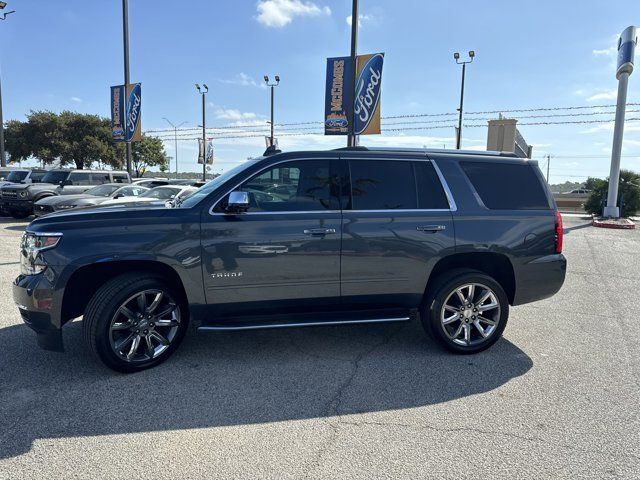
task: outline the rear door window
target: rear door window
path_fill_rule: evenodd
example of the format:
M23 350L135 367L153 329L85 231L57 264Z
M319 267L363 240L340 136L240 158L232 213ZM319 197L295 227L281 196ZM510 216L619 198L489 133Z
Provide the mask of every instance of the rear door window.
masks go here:
M95 172L91 174L91 184L95 185L99 185L107 183L110 183L110 177L108 173L99 173Z
M90 172L71 172L67 178L67 181L71 182L72 185L90 185Z
M418 209L449 209L449 204L441 182L431 162L423 161L418 162L414 162L418 200Z
M505 210L549 209L550 207L544 188L532 165L526 164L520 164L493 162L459 162L462 168L485 205L488 209Z
M415 179L413 166L411 161L380 160L349 160L351 180L352 210L379 210L416 209L418 204Z

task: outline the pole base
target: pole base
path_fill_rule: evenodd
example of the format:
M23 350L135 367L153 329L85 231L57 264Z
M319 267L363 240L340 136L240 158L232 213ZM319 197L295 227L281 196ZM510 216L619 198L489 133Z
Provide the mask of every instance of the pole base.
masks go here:
M612 218L619 218L620 216L620 212L619 207L615 206L605 206L604 210L603 211L603 217Z

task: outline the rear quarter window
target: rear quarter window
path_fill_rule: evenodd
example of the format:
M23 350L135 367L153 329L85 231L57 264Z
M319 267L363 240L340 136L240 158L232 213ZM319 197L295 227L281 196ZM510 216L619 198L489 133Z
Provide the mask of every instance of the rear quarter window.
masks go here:
M551 209L543 186L532 165L526 164L475 162L460 162L461 167L467 176L486 207L490 209L505 210Z

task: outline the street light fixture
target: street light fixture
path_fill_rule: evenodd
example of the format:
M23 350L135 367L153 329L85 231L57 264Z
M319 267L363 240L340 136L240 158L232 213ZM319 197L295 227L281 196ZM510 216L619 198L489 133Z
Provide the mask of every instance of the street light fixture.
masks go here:
M275 150L274 135L274 88L279 85L280 81L279 75L275 75L275 83L270 83L268 75L264 75L264 80L266 84L271 90L271 108L270 123L271 127L270 138L270 144L268 149Z
M466 64L471 63L475 57L475 51L473 50L468 51L469 60L465 61L460 61L460 54L456 51L453 56L457 64L462 65L462 78L461 85L460 104L458 109L459 113L459 117L457 133L456 145L456 149L461 149L462 126L463 110L464 88L465 80Z
M177 126L172 123L168 118L164 117L162 118L167 122L173 127L174 131L175 153L175 162L176 170L175 168L176 177L177 179L178 173L178 155L177 134L177 129L188 122L184 121L178 125Z
M206 100L205 99L209 89L207 85L203 83L202 87L196 83L195 85L198 92L201 96L202 100L202 133L203 163L202 180L206 182L206 123L205 104Z

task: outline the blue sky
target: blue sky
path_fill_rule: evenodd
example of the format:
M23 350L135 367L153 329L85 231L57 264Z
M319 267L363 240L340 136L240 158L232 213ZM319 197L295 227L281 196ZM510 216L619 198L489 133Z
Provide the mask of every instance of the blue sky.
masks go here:
M615 104L615 43L618 34L629 24L640 24L637 0L561 2L557 1L476 1L360 0L361 24L358 53L385 52L382 92L382 116L427 113L455 112L459 96L460 70L451 56L454 51L476 50L476 59L468 69L464 109L471 112L546 107ZM192 128L200 124L200 102L193 83L207 83L211 90L207 98L207 126L265 124L269 114L269 97L261 76L279 74L283 79L276 91L276 123L321 121L323 116L326 57L348 55L350 0L268 0L204 1L129 0L131 79L143 83L142 130L168 128L163 116ZM5 119L22 119L31 110L72 110L109 115L109 86L122 83L121 2L117 0L67 1L6 0L16 12L0 23L0 61ZM551 182L585 179L587 175L608 175L612 125L587 125L521 126L520 131L534 147L534 159L552 153ZM454 144L454 130L443 129L405 131L361 138L363 145L431 146L451 148ZM222 171L264 150L264 138L217 140L214 171ZM344 146L345 138L307 135L279 137L280 146L287 150ZM622 166L640 171L640 121L626 126ZM180 171L196 170L197 141L179 141ZM463 134L463 147L485 148L486 128L467 128ZM640 102L640 71L630 79L629 102ZM580 120L613 116L555 117L555 120ZM172 141L166 151L174 156ZM640 113L630 113L626 117L640 117Z

